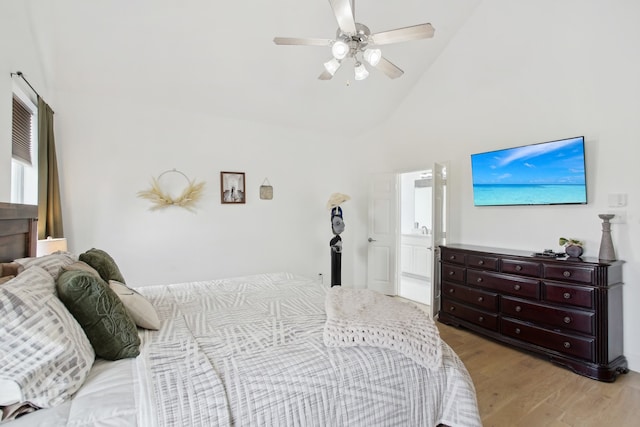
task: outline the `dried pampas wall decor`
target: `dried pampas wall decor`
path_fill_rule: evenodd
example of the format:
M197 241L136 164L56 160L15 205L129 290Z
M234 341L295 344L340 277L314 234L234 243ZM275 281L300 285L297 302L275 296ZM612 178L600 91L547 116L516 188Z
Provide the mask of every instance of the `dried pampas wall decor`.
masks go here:
M162 173L156 178L152 178L151 189L140 191L136 194L140 198L148 200L153 204L150 210L155 210L172 206L176 206L184 208L195 213L195 206L202 196L205 182L196 183L195 180L190 180L183 172L173 169ZM181 174L186 179L188 184L176 199L162 189L160 181L163 175L170 172Z

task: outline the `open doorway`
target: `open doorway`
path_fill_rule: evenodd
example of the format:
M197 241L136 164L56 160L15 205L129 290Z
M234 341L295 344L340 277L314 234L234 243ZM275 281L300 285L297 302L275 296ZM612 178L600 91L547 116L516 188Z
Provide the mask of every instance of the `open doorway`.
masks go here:
M429 306L431 300L432 284L431 271L432 255L432 175L431 170L425 170L400 174L400 236L398 296Z
M434 316L439 309L439 289L434 288L438 282L436 275L438 271L436 263L439 255L438 245L444 243L446 234L446 167L436 163L433 169L429 169L399 174L399 234L398 238L400 249L398 253L398 296L429 306L434 305L429 310Z
M446 181L447 169L446 164L434 163L431 168L409 173L372 174L369 192L367 271L367 288L389 295L397 295L427 305L429 313L434 316L438 313L440 306L440 290L437 285L439 272L437 262L439 255L439 245L446 243L447 211Z

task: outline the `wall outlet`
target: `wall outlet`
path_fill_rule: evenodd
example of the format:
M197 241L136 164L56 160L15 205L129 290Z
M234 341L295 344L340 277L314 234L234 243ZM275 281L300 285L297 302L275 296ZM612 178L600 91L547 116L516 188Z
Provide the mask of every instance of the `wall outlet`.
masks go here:
M323 275L322 273L318 273L318 281L321 283L319 284L323 284Z

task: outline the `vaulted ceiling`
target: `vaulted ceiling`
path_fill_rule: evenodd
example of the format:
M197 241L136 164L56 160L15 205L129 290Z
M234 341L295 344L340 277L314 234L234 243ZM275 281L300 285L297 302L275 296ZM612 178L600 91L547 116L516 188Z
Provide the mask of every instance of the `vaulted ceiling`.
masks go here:
M89 94L97 96L113 96L176 108L189 108L228 117L345 135L355 135L382 121L394 111L459 30L480 0L404 0L390 1L356 0L355 21L367 25L372 33L429 22L435 27L435 35L432 39L418 40L383 46L383 55L406 72L403 76L392 80L373 68L367 80L354 81L352 64L341 67L331 81L318 80L324 62L331 58L330 48L310 46L278 46L273 43L274 36L293 37L335 38L337 23L327 0L276 0L272 1L152 0L116 1L110 0L55 0L49 10L33 10L35 26L46 29L54 37L39 36L42 43L51 49L45 59L53 77L53 86L57 91Z

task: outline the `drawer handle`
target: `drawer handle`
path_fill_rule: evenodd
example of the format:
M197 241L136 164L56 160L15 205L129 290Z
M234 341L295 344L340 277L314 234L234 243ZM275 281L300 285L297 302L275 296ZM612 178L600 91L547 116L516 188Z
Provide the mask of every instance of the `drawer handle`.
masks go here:
M519 291L521 288L522 287L518 284L516 284L513 286L514 290Z
M523 267L520 265L516 265L515 270L517 271L521 271Z
M520 334L521 332L520 328L516 328L515 331L516 334Z
M566 340L563 344L566 349L567 347L567 349L571 348L571 343L567 341Z
M567 324L571 323L571 318L569 316L565 316L563 320L565 324Z
M515 309L516 312L521 312L522 310L521 306L516 306Z
M454 294L455 290L454 288L450 288L449 287L448 292L452 294L453 292Z
M452 255L448 258L451 260L455 260L456 258L456 256L454 255Z
M448 274L450 276L452 276L456 273L453 271L449 271Z
M484 321L484 317L483 316L479 316L478 320L479 322L483 322Z
M569 299L571 298L571 294L569 292L565 292L563 295L564 300L565 299Z
M479 277L476 279L477 283L481 283L483 280L483 278L481 277Z
M481 296L479 297L478 297L477 301L479 302L483 302L484 300L485 299Z
M455 306L451 306L450 309L450 311L455 311Z
M569 271L564 271L563 274L563 276L568 278L569 277L571 276L571 272Z
M480 266L484 265L484 261L483 260L479 260L478 263L478 265L482 265Z

